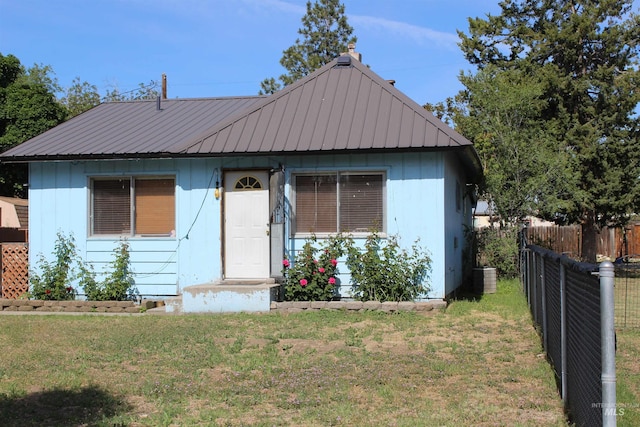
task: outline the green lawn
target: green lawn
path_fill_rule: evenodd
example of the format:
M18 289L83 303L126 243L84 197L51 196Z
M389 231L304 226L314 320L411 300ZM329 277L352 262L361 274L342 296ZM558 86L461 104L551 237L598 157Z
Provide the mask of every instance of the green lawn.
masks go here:
M640 271L636 264L619 266L616 271L615 292L615 318L617 342L616 365L616 390L618 409L617 426L640 426Z
M616 395L618 407L617 425L630 427L640 425L640 329L636 328L626 328L616 330L617 338L616 371Z
M47 315L1 316L0 419L5 426L54 425L129 426L291 426L387 426L478 425L565 426L561 403L549 365L543 357L539 339L531 322L525 301L515 281L499 281L497 293L479 299L454 301L444 313L350 313L321 311L316 313L155 316L79 316Z

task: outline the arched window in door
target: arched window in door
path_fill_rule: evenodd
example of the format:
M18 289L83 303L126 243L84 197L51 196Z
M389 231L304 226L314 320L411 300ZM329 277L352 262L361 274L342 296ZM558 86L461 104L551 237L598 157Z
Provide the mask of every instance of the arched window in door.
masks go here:
M253 176L243 176L237 180L234 186L234 190L244 191L259 190L263 189L262 182L261 184L260 180Z

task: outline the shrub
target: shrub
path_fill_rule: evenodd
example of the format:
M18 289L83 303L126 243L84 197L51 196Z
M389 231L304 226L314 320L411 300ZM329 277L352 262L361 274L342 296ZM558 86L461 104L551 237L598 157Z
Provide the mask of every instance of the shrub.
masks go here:
M30 298L42 300L73 300L76 296L76 292L71 284L76 277L76 265L77 259L75 242L73 236L66 237L62 232L58 232L53 253L55 260L54 262L48 262L41 253L39 257L39 273L35 271L30 271L30 279L31 285Z
M427 282L431 268L431 259L424 249L420 248L417 239L410 251L400 249L397 236L391 236L384 243L377 232L372 232L367 238L362 252L355 245L353 239L347 239L347 265L351 273L351 280L354 298L361 301L411 301L428 292L430 288Z
M102 283L96 281L94 272L85 266L82 267L81 284L86 294L88 300L97 301L113 301L136 300L139 294L134 285L134 280L130 265L130 259L129 246L127 242L121 241L119 245L114 252L114 259L110 265L110 273Z
M68 238L63 232L58 232L53 254L56 261L50 262L40 253L38 271L30 271L31 289L29 295L32 299L47 300L74 300L77 295L76 289L71 284L78 279L79 285L84 291L88 300L135 300L138 294L134 286L134 281L130 266L129 245L123 241L114 252L115 258L110 265L111 272L103 282L98 282L93 271L77 254L75 240L71 234Z
M517 273L518 257L517 230L515 227L501 228L487 227L477 231L476 235L477 245L477 258L476 262L479 267L486 266L494 267L499 276L505 278L511 278L516 277Z
M327 301L332 299L336 294L338 268L337 270L338 259L343 253L343 240L341 236L332 237L327 240L322 248L316 248L317 240L314 236L306 240L301 251L297 254L292 263L287 257L283 261L283 270L285 294L285 301Z

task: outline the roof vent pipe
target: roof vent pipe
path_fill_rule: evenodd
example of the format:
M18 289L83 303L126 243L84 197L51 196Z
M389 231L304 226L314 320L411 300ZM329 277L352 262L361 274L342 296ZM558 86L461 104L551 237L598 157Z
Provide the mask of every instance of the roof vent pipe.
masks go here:
M167 99L167 78L166 74L163 73L162 76L162 99Z
M157 111L161 111L162 110L161 105L161 98L159 95L157 98L156 107Z

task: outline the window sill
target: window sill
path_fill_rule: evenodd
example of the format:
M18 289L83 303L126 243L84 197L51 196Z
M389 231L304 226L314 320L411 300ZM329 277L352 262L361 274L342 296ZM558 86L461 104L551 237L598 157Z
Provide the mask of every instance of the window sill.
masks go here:
M325 239L335 237L337 236L337 233L297 233L292 236L293 239L306 239L314 237L320 239ZM371 232L353 232L349 233L341 233L345 236L351 237L354 239L365 239L371 235ZM385 239L388 237L386 233L382 232L377 232L377 235L381 238Z
M88 240L115 240L113 239L130 241L137 240L177 240L177 237L167 234L160 234L156 235L133 235L135 236L127 235L97 235L87 236Z

